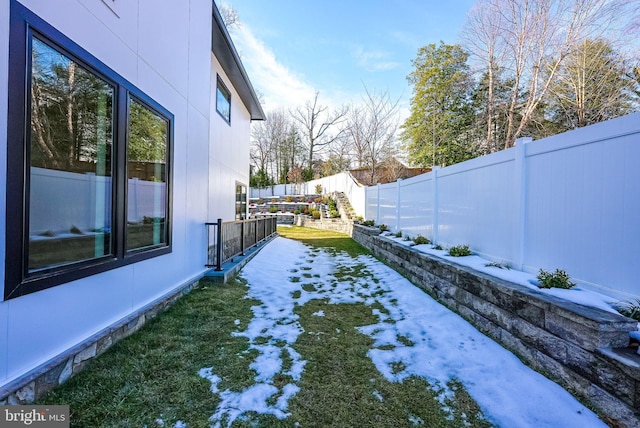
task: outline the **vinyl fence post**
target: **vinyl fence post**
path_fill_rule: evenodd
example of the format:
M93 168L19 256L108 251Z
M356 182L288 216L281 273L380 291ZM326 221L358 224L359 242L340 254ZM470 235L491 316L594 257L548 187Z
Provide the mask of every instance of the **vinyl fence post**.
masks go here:
M380 183L377 183L376 187L377 189L377 203L376 216L375 223L379 225L380 219L380 185L381 187Z
M439 201L438 188L438 174L440 167L435 165L432 169L433 174L432 183L433 189L432 194L433 198L432 203L432 240L434 244L438 243L439 235L438 237L439 220L438 216L439 210L438 199Z
M401 207L401 200L402 202L401 193L401 183L402 179L398 178L396 182L397 184L397 191L396 212L396 221L395 232L399 232L401 229L401 214L402 216Z
M515 251L513 263L516 269L521 270L525 262L526 234L526 184L526 145L534 140L529 137L524 137L516 140L515 149L515 154L514 181L516 185L515 211L517 220L515 224L516 229L514 235L516 241L514 247Z

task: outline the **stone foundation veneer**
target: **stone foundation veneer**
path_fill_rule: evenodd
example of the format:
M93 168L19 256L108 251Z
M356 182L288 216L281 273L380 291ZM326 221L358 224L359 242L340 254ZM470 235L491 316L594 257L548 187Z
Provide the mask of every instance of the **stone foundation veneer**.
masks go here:
M531 367L561 385L586 404L595 407L611 426L640 427L640 356L629 347L629 332L637 329L638 322L617 314L572 303L521 285L502 280L435 256L426 254L379 235L380 229L354 225L352 238L433 297L465 318L479 330L516 354Z
M116 323L100 331L68 350L6 385L0 387L0 405L10 405L27 404L32 402L63 383L84 368L90 360L101 354L118 341L132 334L138 330L148 321L175 303L178 299L198 286L200 280L194 279L163 296Z

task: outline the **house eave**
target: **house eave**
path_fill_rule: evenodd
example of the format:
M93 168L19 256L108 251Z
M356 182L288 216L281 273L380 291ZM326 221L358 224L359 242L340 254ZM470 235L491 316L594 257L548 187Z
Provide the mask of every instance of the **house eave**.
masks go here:
M215 2L213 2L212 25L212 51L220 63L222 67L249 113L251 120L265 120L265 114L233 43L220 14Z

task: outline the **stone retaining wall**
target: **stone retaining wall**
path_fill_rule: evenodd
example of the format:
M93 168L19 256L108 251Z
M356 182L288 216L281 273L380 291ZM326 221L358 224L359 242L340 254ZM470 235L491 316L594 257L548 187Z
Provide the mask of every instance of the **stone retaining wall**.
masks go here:
M331 219L327 218L324 218L316 220L307 216L301 215L296 215L295 225L299 226L308 227L325 230L330 230L346 234L351 236L352 232L353 224L351 221L346 221L340 218Z
M561 385L587 404L595 407L611 426L640 427L640 356L629 347L629 332L637 329L637 322L617 314L576 304L517 284L511 283L431 255L425 254L379 235L380 229L353 225L353 238L429 294L462 316L481 331L517 355L530 366Z

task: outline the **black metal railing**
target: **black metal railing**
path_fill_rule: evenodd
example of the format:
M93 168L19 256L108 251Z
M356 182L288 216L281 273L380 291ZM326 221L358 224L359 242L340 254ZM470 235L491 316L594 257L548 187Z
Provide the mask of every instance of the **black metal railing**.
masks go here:
M247 220L224 222L220 219L214 223L206 223L207 231L207 262L206 267L214 267L218 271L222 270L222 265L237 256L244 255L247 250L257 245L261 242L275 233L277 220L275 216L266 216Z

